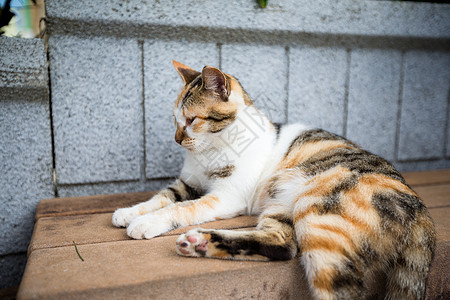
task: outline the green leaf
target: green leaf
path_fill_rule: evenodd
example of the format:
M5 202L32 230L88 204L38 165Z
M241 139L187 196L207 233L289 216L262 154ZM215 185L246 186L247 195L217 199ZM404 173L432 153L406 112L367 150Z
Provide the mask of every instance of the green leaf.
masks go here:
M266 8L268 0L258 0L259 6L262 8Z
M77 246L75 242L73 240L73 242L76 252L77 253L79 258L84 262L84 260L81 256L77 248Z

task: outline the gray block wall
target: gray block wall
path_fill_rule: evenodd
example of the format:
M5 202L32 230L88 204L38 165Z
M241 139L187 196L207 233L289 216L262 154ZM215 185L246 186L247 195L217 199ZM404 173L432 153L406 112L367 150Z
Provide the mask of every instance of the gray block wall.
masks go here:
M41 199L55 196L52 174L53 164L49 97L48 90L47 62L44 41L39 39L24 39L0 37L0 213L0 288L18 285L25 266L28 243L30 239L34 224L34 213L36 205Z
M125 1L117 0L107 2L47 0L48 49L46 54L43 41L24 41L0 39L0 53L9 53L0 57L0 151L1 159L0 188L6 191L0 200L2 222L0 253L2 287L16 284L19 279L31 230L34 206L41 198L99 194L159 189L178 174L183 160L183 151L173 140L174 131L171 109L182 82L172 66L172 58L199 70L205 65L217 66L238 77L257 105L274 121L280 123L305 122L345 136L393 162L402 171L450 168L449 88L450 84L450 6L439 4L379 1L325 0L288 0L270 1L267 9L260 9L254 0L220 1Z
M140 162L143 141L142 83L141 57L139 44L136 40L119 39L108 37L95 37L88 39L65 36L51 36L49 41L50 49L52 101L55 145L55 161L58 184L75 184L95 182L126 180L136 180L140 178Z

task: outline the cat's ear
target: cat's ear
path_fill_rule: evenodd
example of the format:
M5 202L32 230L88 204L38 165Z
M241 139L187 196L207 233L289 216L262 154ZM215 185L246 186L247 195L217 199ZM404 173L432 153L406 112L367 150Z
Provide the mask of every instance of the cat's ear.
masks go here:
M185 85L189 84L191 82L197 77L201 74L201 73L181 63L174 60L173 59L173 64L183 81Z
M226 78L226 77L219 69L209 66L205 66L202 71L202 75L203 87L207 90L211 90L220 95L225 102L228 98L229 92L228 84Z

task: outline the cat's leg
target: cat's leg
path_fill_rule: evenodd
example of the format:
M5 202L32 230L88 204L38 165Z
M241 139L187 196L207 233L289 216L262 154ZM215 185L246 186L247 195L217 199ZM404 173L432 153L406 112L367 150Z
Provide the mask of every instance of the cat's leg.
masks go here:
M168 231L180 227L194 225L225 218L230 218L242 214L245 209L245 203L239 201L229 196L217 196L219 194L211 193L198 198L200 199L173 203L163 208L151 213L138 217L131 222L127 229L128 236L137 239L149 239Z
M212 230L197 228L179 236L176 247L177 253L184 256L201 257L241 260L288 260L294 258L298 250L292 222L292 213L284 209L274 214L265 213L261 216L256 230L244 231L220 230Z
M132 220L138 217L165 207L175 202L198 198L199 195L197 191L191 187L181 179L177 179L176 181L161 191L149 200L128 208L122 208L115 211L112 217L112 225L119 227L128 227Z

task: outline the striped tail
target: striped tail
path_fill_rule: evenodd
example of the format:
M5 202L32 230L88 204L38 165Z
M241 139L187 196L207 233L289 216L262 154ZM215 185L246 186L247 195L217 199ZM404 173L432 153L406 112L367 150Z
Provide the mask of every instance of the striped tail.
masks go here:
M397 260L393 265L392 269L387 273L388 277L386 299L424 299L426 290L425 286L428 273L433 254L433 250L435 246L435 234L433 224L430 218L426 215L420 215L417 222L412 226L411 230L412 234L403 251L401 251Z

